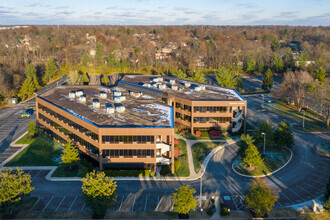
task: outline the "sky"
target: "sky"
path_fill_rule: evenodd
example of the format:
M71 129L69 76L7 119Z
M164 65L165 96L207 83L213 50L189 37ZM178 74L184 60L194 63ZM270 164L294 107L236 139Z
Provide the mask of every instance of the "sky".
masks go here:
M330 26L330 0L256 0L252 1L246 0L88 0L0 0L0 25L60 25L64 24L69 25L96 25L100 24L115 25L226 25L295 25Z

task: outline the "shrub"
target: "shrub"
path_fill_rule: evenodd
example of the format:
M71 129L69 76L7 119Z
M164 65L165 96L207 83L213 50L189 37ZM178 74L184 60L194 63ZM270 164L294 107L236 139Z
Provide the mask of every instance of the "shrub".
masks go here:
M174 143L175 145L179 145L179 144L178 140L175 140Z
M150 172L150 177L155 177L155 172Z
M329 199L323 204L325 205L323 205L325 209L330 211L330 199Z
M169 166L162 166L162 168L160 172L160 175L165 176L166 176L171 173L171 167Z
M200 131L196 131L195 134L196 136L200 137L201 136L201 132Z
M200 137L209 137L209 135L207 131L202 131L200 135Z
M206 213L208 216L212 216L214 213L213 209L212 208L208 208L206 212Z
M227 207L222 207L220 213L221 216L227 216L229 214L228 209Z
M208 133L210 133L210 136L216 137L221 136L222 132L218 130L212 130Z
M144 170L144 175L145 177L149 177L150 173L150 171L151 170L148 169Z
M181 161L177 160L175 160L174 167L175 167L175 171L177 171L181 166Z

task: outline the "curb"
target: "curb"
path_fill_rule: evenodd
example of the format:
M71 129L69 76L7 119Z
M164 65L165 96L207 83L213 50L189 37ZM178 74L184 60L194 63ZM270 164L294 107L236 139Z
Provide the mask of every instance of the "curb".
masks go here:
M28 144L14 144L28 133L28 131L25 132L19 137L13 141L10 145L12 147L23 147Z
M330 154L323 152L321 148L320 150L321 146L319 146L323 143L320 143L315 146L316 150L316 152L322 156L324 156L328 158L330 158Z
M234 163L232 163L232 170L237 174L241 176L250 178L263 177L271 176L272 175L284 168L284 167L288 165L288 163L292 160L293 154L292 150L288 148L287 148L291 153L289 160L281 167L274 171L268 174L262 175L253 176L242 174L238 172L234 169Z

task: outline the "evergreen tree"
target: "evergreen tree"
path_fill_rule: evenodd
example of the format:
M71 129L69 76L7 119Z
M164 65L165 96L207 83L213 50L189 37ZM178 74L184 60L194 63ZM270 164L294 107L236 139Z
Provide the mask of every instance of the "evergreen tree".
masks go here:
M271 211L275 204L278 198L278 196L274 194L269 187L265 185L265 181L264 179L256 178L248 185L250 189L249 190L244 199L247 205L247 208L251 208L256 215L258 215L258 217L262 217L270 211Z
M248 73L253 73L255 71L256 67L256 63L254 59L252 58L254 57L250 57L247 62L247 66L245 71Z
M324 66L320 66L316 71L316 73L315 77L319 82L321 85L325 82L326 75L327 77L326 70L322 67Z
M23 83L21 88L18 94L18 96L22 98L22 100L26 100L25 99L30 97L33 95L34 91L40 88L40 86L37 79L36 70L35 66L32 64L28 64L25 71L26 78Z
M52 58L49 58L47 63L46 68L45 74L43 78L43 83L45 84L51 80L56 74L57 72L57 68Z
M187 77L186 73L181 70L182 69L177 69L176 71L176 75L178 79L186 79Z
M293 146L294 140L292 131L291 131L289 123L286 121L282 121L278 124L276 134L276 142L278 146L282 147L286 146L285 147L291 148Z
M109 85L110 82L109 77L107 74L103 74L102 77L102 81L101 81L103 85L107 85L105 86Z
M86 72L85 72L82 77L83 83L86 85L88 85L89 81L90 81L88 76Z
M173 193L172 198L174 203L173 208L176 213L185 215L189 214L190 210L195 209L197 205L196 202L196 201L193 195L196 193L196 190L190 188L190 185L184 185L180 187Z
M67 165L69 165L69 169L71 170L72 166L73 165L77 163L80 160L79 155L78 149L71 143L73 142L67 142L69 143L65 144L64 149L61 156L62 162L60 163Z
M288 47L285 53L283 58L284 64L286 71L290 70L293 67L294 63L294 58L292 53L292 49L289 47Z
M37 131L36 125L32 119L29 123L28 128L28 133L30 137L34 137L36 135Z
M12 209L22 201L24 197L28 195L35 188L31 186L31 177L29 174L25 174L19 167L14 172L12 169L2 168L0 171L0 209L1 213L7 214L11 213Z
M274 39L271 44L271 50L272 48L273 52L276 52L280 47L281 46L280 43L277 39Z
M205 83L206 79L205 81L204 73L202 69L196 69L193 73L191 80L196 82Z
M263 73L264 71L264 62L261 58L258 63L257 71L260 73Z
M104 172L98 172L98 174L94 171L87 174L85 178L82 179L82 187L83 199L88 206L90 206L93 211L97 216L95 217L103 217L106 213L108 209L116 203L117 196L116 193L117 184L113 180L113 179L106 176Z
M81 62L83 66L86 66L84 67L88 66L88 65L90 61L90 57L86 52L85 50L84 53L85 54L83 54Z
M273 84L273 76L272 71L268 68L264 76L262 88L265 90L268 90L272 88Z
M251 144L249 144L246 149L244 153L244 155L243 162L250 167L253 166L256 168L262 163L263 159L262 159L260 154L258 150L255 145Z
M249 134L246 135L244 134L241 135L241 139L238 143L239 148L240 147L237 153L239 154L241 158L243 158L246 150L248 146L252 145L255 140L253 140Z
M103 63L103 57L102 44L99 42L98 42L96 47L95 58L95 62L96 66L100 66L103 65L104 61Z
M308 56L307 52L304 51L300 54L298 62L300 68L304 69L306 64L307 58L307 54Z
M260 147L264 145L264 135L261 133L265 133L266 135L266 146L269 147L273 147L275 144L275 133L273 129L273 126L269 123L268 119L267 121L263 123L259 123L258 126L254 132L253 136L258 147L259 145Z
M282 73L283 72L284 64L282 59L279 55L275 55L273 59L272 68L274 71L274 72L278 73Z
M234 89L238 88L239 84L239 77L237 76L236 75L231 68L225 67L221 67L219 71L218 69L216 72L216 79L219 85L224 86L222 87L234 88Z
M115 53L109 53L108 60L108 66L115 68L118 68L120 66L120 62L117 61L115 57Z

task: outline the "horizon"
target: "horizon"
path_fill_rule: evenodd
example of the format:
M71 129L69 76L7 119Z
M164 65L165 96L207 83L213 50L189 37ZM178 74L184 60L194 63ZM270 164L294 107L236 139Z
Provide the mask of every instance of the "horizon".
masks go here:
M108 1L96 0L91 4L89 1L61 0L54 2L46 2L38 0L32 0L28 2L21 0L3 1L0 7L0 15L1 25L5 26L20 25L116 25L139 26L183 26L188 25L233 26L324 26L329 26L330 22L330 3L324 0L306 0L302 2L297 0L288 1L280 0L275 2L256 0L252 1L240 0L236 0L232 1L224 0L217 1L213 0L201 1L196 0L190 1L185 0L181 1L168 0L164 1L138 0Z

